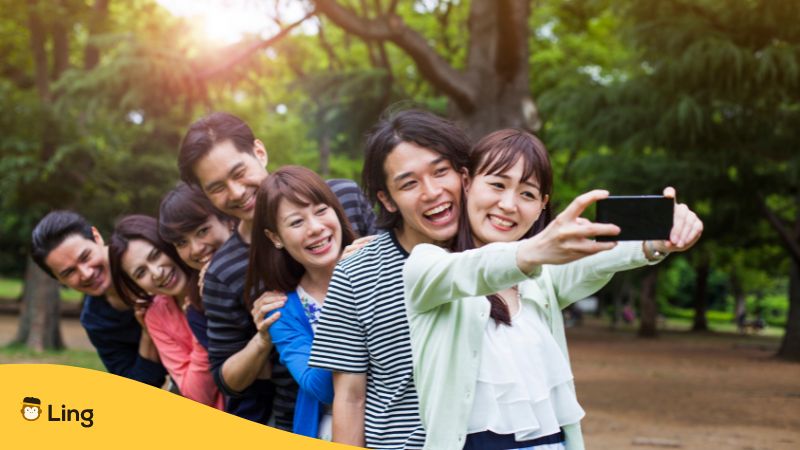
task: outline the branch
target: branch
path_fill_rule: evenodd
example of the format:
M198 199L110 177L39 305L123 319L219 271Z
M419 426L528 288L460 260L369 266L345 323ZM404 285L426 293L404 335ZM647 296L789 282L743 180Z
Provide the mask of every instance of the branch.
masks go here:
M311 11L302 18L280 30L278 33L268 39L235 44L219 51L224 54L224 58L219 62L211 67L205 68L198 71L197 79L203 80L211 78L249 58L256 52L275 44L286 36L295 28L317 12ZM196 65L201 65L198 61L194 61Z
M800 264L800 246L797 239L791 232L784 223L766 203L766 201L759 194L758 199L759 203L768 221L778 234L783 244L797 264Z
M317 10L347 32L366 40L390 41L406 52L415 63L421 75L435 87L453 100L463 112L472 112L476 106L477 91L463 74L455 69L429 46L425 38L417 32L408 27L399 16L393 14L374 19L365 19L356 15L334 0L315 0Z

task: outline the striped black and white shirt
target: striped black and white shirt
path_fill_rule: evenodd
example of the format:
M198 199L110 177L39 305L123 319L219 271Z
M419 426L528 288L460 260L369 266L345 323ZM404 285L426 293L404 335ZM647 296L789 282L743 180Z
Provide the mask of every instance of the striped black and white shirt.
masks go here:
M338 372L365 373L367 378L365 418L365 438L367 447L378 449L417 449L423 447L425 437L419 414L417 393L414 385L409 326L404 305L402 271L408 253L401 247L393 231L381 235L354 255L338 264L331 280L312 348L309 365Z

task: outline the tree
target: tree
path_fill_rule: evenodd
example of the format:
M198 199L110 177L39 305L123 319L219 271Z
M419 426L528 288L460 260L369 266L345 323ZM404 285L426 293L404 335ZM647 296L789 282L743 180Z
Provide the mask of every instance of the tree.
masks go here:
M474 0L469 3L469 14L466 23L468 38L463 62L457 61L452 54L443 56L431 42L431 38L411 27L405 18L415 15L414 9L424 9L428 4L431 11L442 18L439 25L447 29L453 8L465 8L461 2L444 0L439 2L417 2L403 10L398 6L399 2L393 1L386 5L379 1L373 2L373 8L362 7L360 12L334 0L314 0L314 4L318 13L337 26L367 42L392 43L411 58L419 75L449 100L449 115L462 123L470 135L477 138L501 127L517 127L537 131L541 125L536 106L530 92L529 75L529 30L530 2L526 0Z

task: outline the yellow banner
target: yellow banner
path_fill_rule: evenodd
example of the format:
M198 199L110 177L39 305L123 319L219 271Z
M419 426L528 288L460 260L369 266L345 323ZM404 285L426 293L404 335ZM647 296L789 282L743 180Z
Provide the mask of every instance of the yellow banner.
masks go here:
M254 423L228 414L160 389L104 372L68 366L40 364L2 364L0 368L0 438L2 448L45 448L54 449L71 448L111 450L124 449L150 450L163 448L178 449L208 449L223 450L247 448L280 449L353 449L354 447L329 443L296 435Z

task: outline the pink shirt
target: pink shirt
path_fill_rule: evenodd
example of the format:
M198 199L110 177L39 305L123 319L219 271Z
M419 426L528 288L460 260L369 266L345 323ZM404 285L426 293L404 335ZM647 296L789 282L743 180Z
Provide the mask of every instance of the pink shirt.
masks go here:
M192 333L185 316L172 297L157 294L145 315L145 323L158 351L162 363L180 390L183 396L196 401L222 410L224 406L222 395L216 386L211 373L207 351L201 346Z

